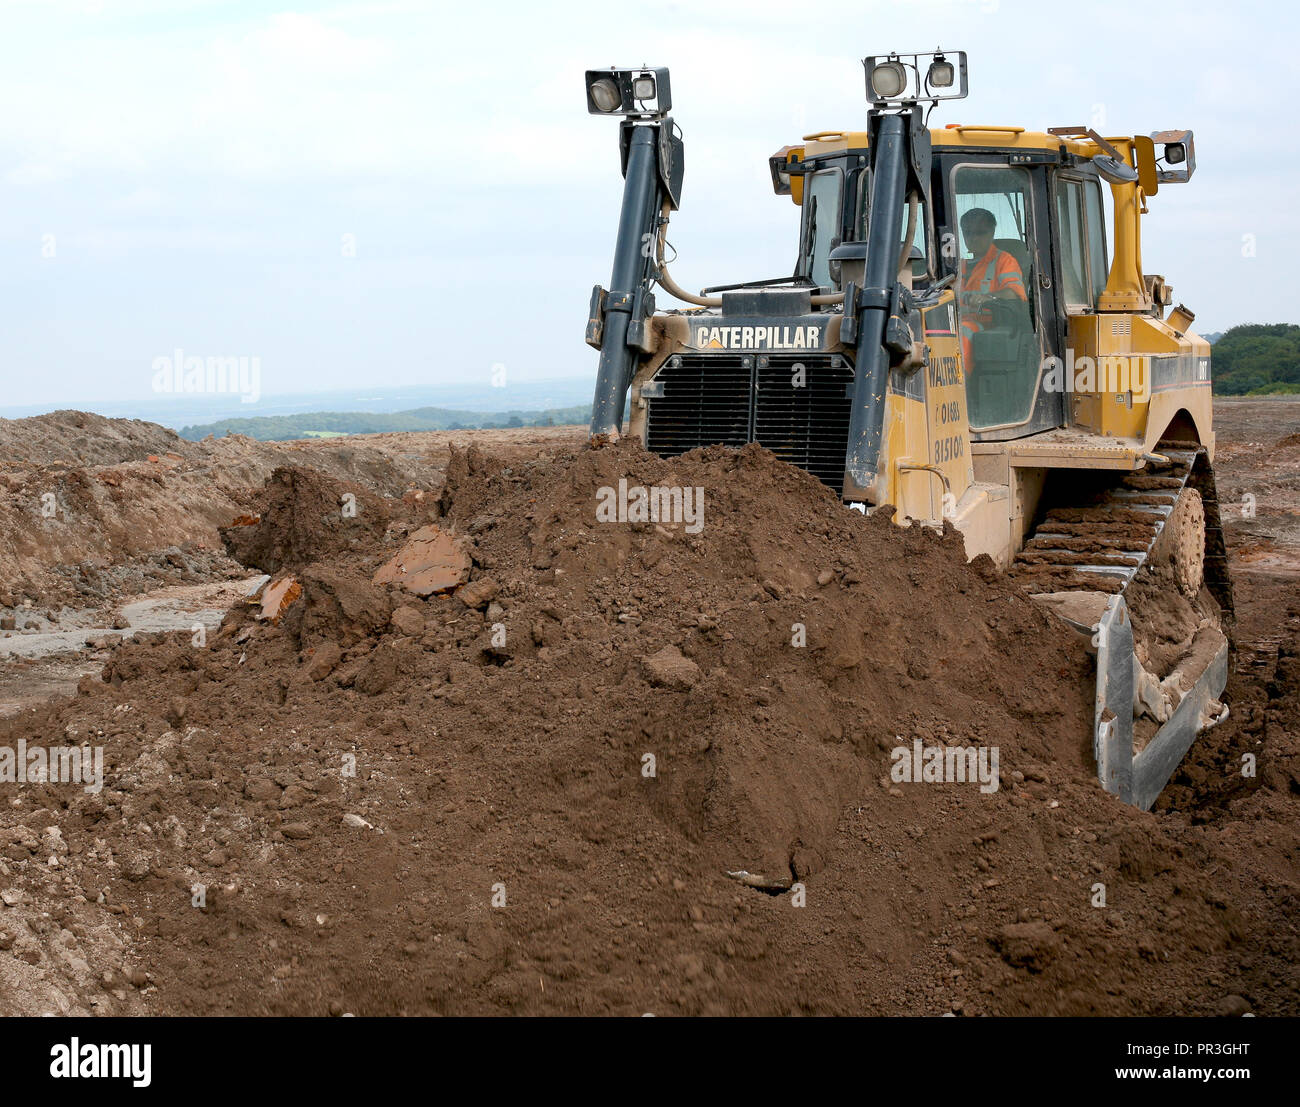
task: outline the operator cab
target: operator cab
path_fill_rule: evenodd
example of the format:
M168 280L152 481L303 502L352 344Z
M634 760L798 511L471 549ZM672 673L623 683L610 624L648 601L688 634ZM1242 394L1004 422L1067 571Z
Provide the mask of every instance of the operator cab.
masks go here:
M1021 128L951 127L935 131L929 195L920 205L910 253L912 286L919 293L946 277L957 291L958 309L954 325L962 340L972 438L985 441L1014 439L1069 424L1071 412L1044 367L1052 356L1066 361L1067 317L1095 312L1107 279L1108 267L1101 178L1088 161L1061 155L1058 138L1024 134ZM789 162L787 148L773 158L773 172L792 170L802 183L799 251L792 282L822 292L840 292L851 279L859 282L869 229L870 176L868 151L851 136L831 132L807 137L805 141L848 146Z

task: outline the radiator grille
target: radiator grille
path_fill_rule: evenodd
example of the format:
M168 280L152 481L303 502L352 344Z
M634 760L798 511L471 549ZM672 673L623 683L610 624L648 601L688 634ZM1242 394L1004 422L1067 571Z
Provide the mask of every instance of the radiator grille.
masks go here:
M675 355L656 373L657 394L647 400L647 448L664 456L674 456L704 445L721 444L737 447L756 440L779 457L812 473L836 493L841 492L851 402L846 393L853 380L853 369L845 357L835 354L772 354L702 353ZM794 384L801 365L802 387Z

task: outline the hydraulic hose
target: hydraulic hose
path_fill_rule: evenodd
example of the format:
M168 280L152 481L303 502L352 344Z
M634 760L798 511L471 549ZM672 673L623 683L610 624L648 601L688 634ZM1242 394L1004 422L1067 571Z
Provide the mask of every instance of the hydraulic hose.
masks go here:
M703 307L722 307L722 300L720 296L712 297L693 294L681 288L672 278L668 271L664 258L666 234L671 206L666 199L662 207L656 247L656 266L659 274L657 281L670 295L684 302ZM834 294L820 294L811 296L810 301L813 306L822 306L842 304L844 300L843 292ZM908 243L914 230L915 209L913 209L912 222L909 227Z
M908 217L905 234L903 240L897 270L901 274L908 263L910 252L916 229L918 210L918 194L912 191L908 196Z

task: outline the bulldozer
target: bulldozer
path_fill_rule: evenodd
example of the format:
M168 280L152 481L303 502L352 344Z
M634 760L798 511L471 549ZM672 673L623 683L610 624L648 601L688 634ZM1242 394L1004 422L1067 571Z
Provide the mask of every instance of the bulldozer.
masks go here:
M667 230L682 197L685 142L672 116L669 70L646 67L586 71L587 111L619 118L623 193L610 284L592 291L585 340L600 352L590 434L594 443L632 435L666 458L706 445L758 443L818 478L849 508L870 512L889 506L899 524L957 528L970 560L986 555L1014 583L1084 636L1096 659L1095 758L1100 785L1124 802L1149 810L1200 733L1224 720L1233 601L1214 480L1210 348L1164 278L1142 270L1141 221L1161 187L1190 181L1196 166L1191 130L1104 137L1090 126L927 125L938 103L968 95L967 55L938 50L864 58L867 112L862 130L816 131L767 159L774 191L800 209L796 259L791 275L685 290L669 273ZM656 291L682 306L658 308Z

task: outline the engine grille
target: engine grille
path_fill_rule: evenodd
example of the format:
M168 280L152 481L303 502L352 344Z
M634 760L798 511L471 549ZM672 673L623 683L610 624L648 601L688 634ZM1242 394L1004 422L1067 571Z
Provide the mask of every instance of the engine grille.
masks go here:
M715 444L738 447L754 440L774 452L777 456L813 474L836 493L841 493L851 401L846 394L855 374L846 357L836 354L744 354L728 353L685 353L670 358L656 375L654 393L647 401L647 448L663 456L675 456L695 448ZM802 388L794 385L798 366L803 366Z

